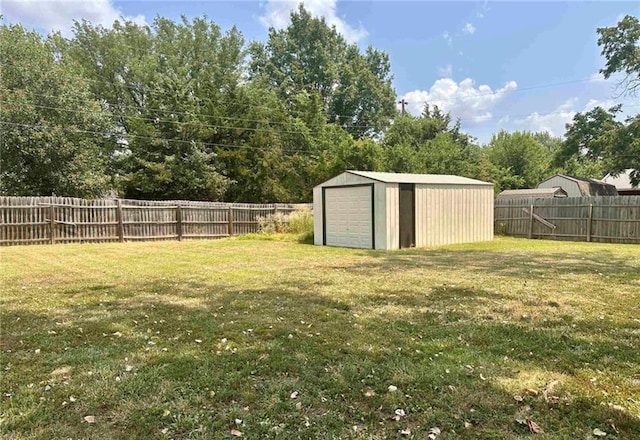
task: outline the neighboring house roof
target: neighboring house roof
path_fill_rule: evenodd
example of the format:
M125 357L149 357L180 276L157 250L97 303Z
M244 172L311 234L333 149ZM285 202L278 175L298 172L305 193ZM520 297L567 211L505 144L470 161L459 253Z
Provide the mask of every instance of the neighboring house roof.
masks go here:
M345 172L355 175L386 183L410 183L433 184L471 185L480 185L493 186L493 183L486 182L459 176L451 175L425 174L395 173L362 171L348 170Z
M567 197L567 193L563 189L559 187L552 188L544 188L526 189L506 190L501 192L497 197L501 199L514 198L546 198L563 197Z
M557 174L539 182L542 183L555 177L561 177L574 182L577 184L583 196L614 196L618 195L617 191L615 186L596 179L584 178L577 177L560 174Z
M631 185L630 176L632 169L626 169L621 173L617 176L612 176L611 174L607 174L602 180L602 181L615 186L618 190L623 189L639 188L640 190L640 185L634 187Z

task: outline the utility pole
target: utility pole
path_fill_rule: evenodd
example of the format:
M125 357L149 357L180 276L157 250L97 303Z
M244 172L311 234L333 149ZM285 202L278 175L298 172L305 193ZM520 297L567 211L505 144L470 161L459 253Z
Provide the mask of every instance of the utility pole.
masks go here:
M399 102L401 105L401 115L405 115L405 105L409 104L408 103L403 97Z

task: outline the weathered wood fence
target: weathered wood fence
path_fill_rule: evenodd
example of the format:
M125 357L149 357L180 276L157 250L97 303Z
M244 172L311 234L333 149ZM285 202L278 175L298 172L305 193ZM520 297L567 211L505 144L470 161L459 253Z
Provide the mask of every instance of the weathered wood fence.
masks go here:
M287 214L302 207L311 207L306 204L251 204L181 201L145 201L122 199L100 199L92 200L62 197L0 197L0 245L39 244L48 244L78 242L114 242L173 239L211 239L257 232L259 227L258 218L277 213Z
M494 217L496 233L522 237L564 240L621 243L640 243L640 196L602 196L600 197L578 197L572 198L496 200Z

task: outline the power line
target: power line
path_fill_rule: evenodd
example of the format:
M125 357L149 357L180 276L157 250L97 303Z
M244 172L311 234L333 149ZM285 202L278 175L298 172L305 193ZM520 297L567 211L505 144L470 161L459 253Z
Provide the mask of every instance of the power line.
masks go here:
M172 110L167 110L155 108L142 107L126 105L115 105L105 102L111 107L122 109L130 109L140 111L157 112L172 115L180 115L194 117L200 117L227 120L234 120L246 122L263 123L267 123L277 125L289 125L291 122L271 121L260 119L254 119L214 115L210 114L188 112ZM340 125L341 128L348 129L358 128L365 129L374 129L377 127L370 125L363 125L354 124L352 125ZM101 101L107 101L102 98L90 99L73 99L73 98L68 101L79 103L93 103ZM34 93L29 93L29 95L47 98L58 99L60 96ZM287 110L283 109L283 111L290 112Z
M271 127L258 128L254 127L248 127L228 125L215 125L197 122L196 124L186 121L170 120L155 118L149 118L138 116L134 116L124 115L125 119L135 120L151 122L158 124L162 123L180 125L180 126L191 125L197 125L197 127L218 129L231 130L258 131L268 131L280 134L320 134L323 132L313 131L303 132L305 131L277 130ZM99 112L86 110L72 109L60 107L39 105L40 104L29 104L33 107L45 109L63 111L65 112L87 114L99 114ZM9 102L0 100L0 104L5 104ZM269 124L269 121L260 121L260 122Z
M273 151L269 149L248 145L225 144L219 143L204 142L192 140L173 139L136 135L126 135L115 133L104 132L72 128L71 131L78 133L91 134L104 137L104 138L119 137L123 140L127 140L131 138L168 142L192 144L196 143L200 145L207 146L226 148L245 149L249 149L261 151ZM0 120L0 124L27 128L52 130L60 127L53 127L49 125L43 125L16 123ZM281 149L281 153L302 153L311 155L316 152L308 150L285 149ZM618 155L622 158L636 158L635 155L625 155ZM69 130L69 127L63 127L63 129Z
M271 127L260 128L229 125L220 125L201 123L196 124L200 127L228 130L265 131L282 134L297 134L301 135L312 134L310 135L323 133L319 131L302 131L282 130ZM527 114L514 114L492 115L492 118L496 119L508 117L511 118L523 118L528 117L535 113L538 116L547 116L572 113L580 113L575 111L557 110L557 111L542 113L534 112ZM182 125L190 125L190 122L155 118L148 118L140 116L130 115L124 115L124 119L137 120L158 123L162 123ZM57 110L74 113L98 113L79 109L70 109L62 107L52 106L47 106L36 104L29 104L34 107L53 110ZM246 120L238 117L239 120L268 124L288 124L285 122L273 122L266 120ZM170 112L173 114L180 114L192 116L206 116L208 115L195 114L184 112ZM459 118L461 122L476 122L471 118ZM640 104L633 104L629 105L624 105L624 108L631 108L640 107ZM223 119L225 117L209 116L210 117ZM8 102L0 100L0 104ZM56 98L52 94L50 97Z
M593 81L593 77L579 79L554 83L541 84L528 87L514 89L505 91L497 90L489 92L473 94L463 96L435 99L432 101L417 101L416 104L427 104L434 101L443 102L452 102L481 97L500 95L509 95L515 93L578 83L584 82ZM111 80L104 78L100 80L80 75L69 74L69 76L97 83L112 85L116 85L140 92L140 88L124 83L116 83L115 80ZM244 103L239 105L251 108L273 110L273 107L248 103ZM333 116L343 119L353 119L357 115L343 115L337 114ZM157 90L150 89L143 92L152 95L162 92ZM299 114L304 112L300 110L285 109L290 113L295 113ZM222 95L222 99L228 100L237 99ZM18 66L21 68L27 70L24 66ZM406 100L405 105L410 104ZM356 127L355 124L350 127Z
M114 133L85 130L75 128L71 128L70 130L77 133L91 134L101 136L106 138L119 137L123 140L127 140L131 138L138 139L142 139L168 142L192 144L196 143L201 145L226 148L249 149L264 151L271 151L271 150L259 147L248 145L242 145L215 143L192 140L172 139L138 135ZM54 127L47 125L25 124L0 120L0 124L15 126L26 128L42 129L51 130L59 127ZM287 153L314 153L308 150L283 149L280 151ZM64 127L65 130L69 130L69 127Z

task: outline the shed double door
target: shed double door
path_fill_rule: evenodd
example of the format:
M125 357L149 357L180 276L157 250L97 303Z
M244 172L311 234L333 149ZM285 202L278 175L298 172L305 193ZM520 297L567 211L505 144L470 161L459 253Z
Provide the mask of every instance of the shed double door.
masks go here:
M415 247L415 184L399 184L399 242L400 248L404 248Z

